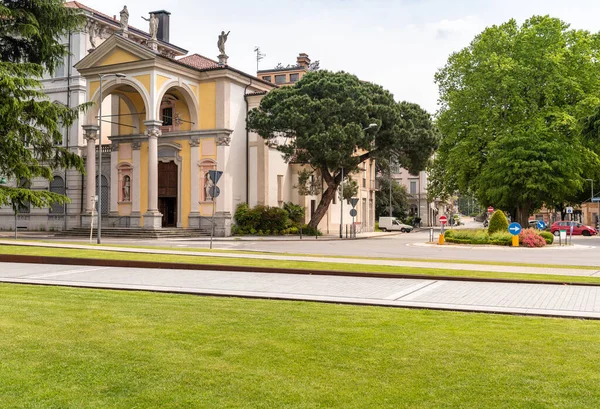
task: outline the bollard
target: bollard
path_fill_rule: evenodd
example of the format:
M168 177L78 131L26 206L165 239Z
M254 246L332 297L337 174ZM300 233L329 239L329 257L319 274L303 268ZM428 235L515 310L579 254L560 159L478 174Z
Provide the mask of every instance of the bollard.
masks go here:
M519 245L519 236L517 235L513 235L512 238L512 246L514 247L518 247Z
M300 240L302 240L302 227L300 227Z
M444 245L445 243L445 237L443 233L442 232L439 236L438 244L440 245Z
M434 232L433 233L433 228L430 228L429 241L429 242L433 242Z

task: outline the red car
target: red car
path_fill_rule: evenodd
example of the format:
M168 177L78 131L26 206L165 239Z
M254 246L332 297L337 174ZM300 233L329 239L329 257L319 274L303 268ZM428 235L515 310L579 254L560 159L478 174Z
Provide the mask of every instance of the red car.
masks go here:
M550 230L555 236L559 236L559 230L566 230L568 235L569 234L572 222L573 224L573 230L572 235L578 235L589 236L597 234L597 230L589 226L587 226L577 222L561 221L553 223Z

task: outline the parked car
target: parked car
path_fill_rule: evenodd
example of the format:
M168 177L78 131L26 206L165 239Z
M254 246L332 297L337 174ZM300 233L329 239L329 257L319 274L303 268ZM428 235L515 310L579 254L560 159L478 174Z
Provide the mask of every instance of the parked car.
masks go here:
M536 220L529 220L528 222L529 228L538 228L538 224L540 220L534 219Z
M573 223L573 235L577 235L590 236L597 234L597 230L591 227L577 222L563 221L559 221L553 223L550 229L551 233L552 233L556 236L560 236L560 230L565 230L569 234L571 227L571 223Z
M402 223L402 222L394 217L379 217L379 228L383 231L392 231L411 232L413 229L413 227L407 224Z

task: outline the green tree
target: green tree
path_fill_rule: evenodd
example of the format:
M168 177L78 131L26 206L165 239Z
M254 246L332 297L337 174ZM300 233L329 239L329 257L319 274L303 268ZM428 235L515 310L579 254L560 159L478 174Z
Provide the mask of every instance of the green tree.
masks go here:
M356 76L341 72L337 73L322 70L308 73L293 86L273 90L262 99L260 106L249 113L247 128L272 142L278 142L278 148L287 162L304 163L322 178L326 186L309 226L315 229L326 212L340 185L342 174L347 175L357 171L360 164L383 155L396 157L402 166L415 172L424 168L437 145L438 137L429 115L417 105L405 102L396 103L391 94L380 86L358 80ZM373 123L377 123L377 129L363 130Z
M468 47L451 55L447 63L435 76L440 92L441 107L437 123L443 136L431 173L431 191L443 197L456 193L473 192L483 206L491 205L508 210L514 219L524 224L532 211L544 205L560 204L570 200L583 189L585 175L591 170L597 172L600 162L597 154L583 141L580 118L587 116L600 102L600 37L587 31L573 30L564 22L547 16L534 16L520 26L513 19L499 26L492 26L476 36Z
M392 190L391 194L392 208L392 216L402 220L406 218L408 206L409 195L405 186L401 185L396 180L391 180L391 186ZM375 210L377 218L384 216L389 216L390 200L390 178L385 176L377 179L379 187L379 189L376 193L376 201Z
M51 103L42 91L41 79L45 71L52 73L69 52L60 39L82 25L85 18L74 9L64 7L63 0L3 0L0 6L0 175L16 181L26 180L27 184L18 184L15 188L0 184L0 205L10 204L15 210L27 202L38 208L55 203L64 203L68 201L67 197L42 190L30 190L27 186L35 176L52 180L52 170L58 168L75 168L83 172L83 162L80 157L59 146L62 142L61 128L72 124L78 112L58 104Z

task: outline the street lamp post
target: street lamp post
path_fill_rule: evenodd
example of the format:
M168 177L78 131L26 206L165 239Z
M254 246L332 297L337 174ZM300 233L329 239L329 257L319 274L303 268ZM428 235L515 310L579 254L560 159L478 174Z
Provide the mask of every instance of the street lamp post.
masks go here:
M393 212L392 203L392 158L390 155L389 164L389 217L392 217Z
M97 195L98 199L97 203L98 207L97 212L98 217L97 230L97 244L101 244L102 198L102 187L101 183L102 179L102 120L103 122L102 113L103 91L103 79L106 77L114 76L121 79L127 75L120 73L112 73L110 74L100 74L99 95L99 137L97 173Z
M593 179L585 179L586 181L590 181L591 183L591 200L590 204L593 204L594 194L594 183ZM597 217L600 217L600 201L598 207L598 212ZM591 205L590 208L591 210Z
M340 238L343 238L343 212L344 190L344 169L342 166L341 173L341 187L340 214ZM374 123L371 123L366 127L361 130L364 131L374 128L378 127L378 124Z

